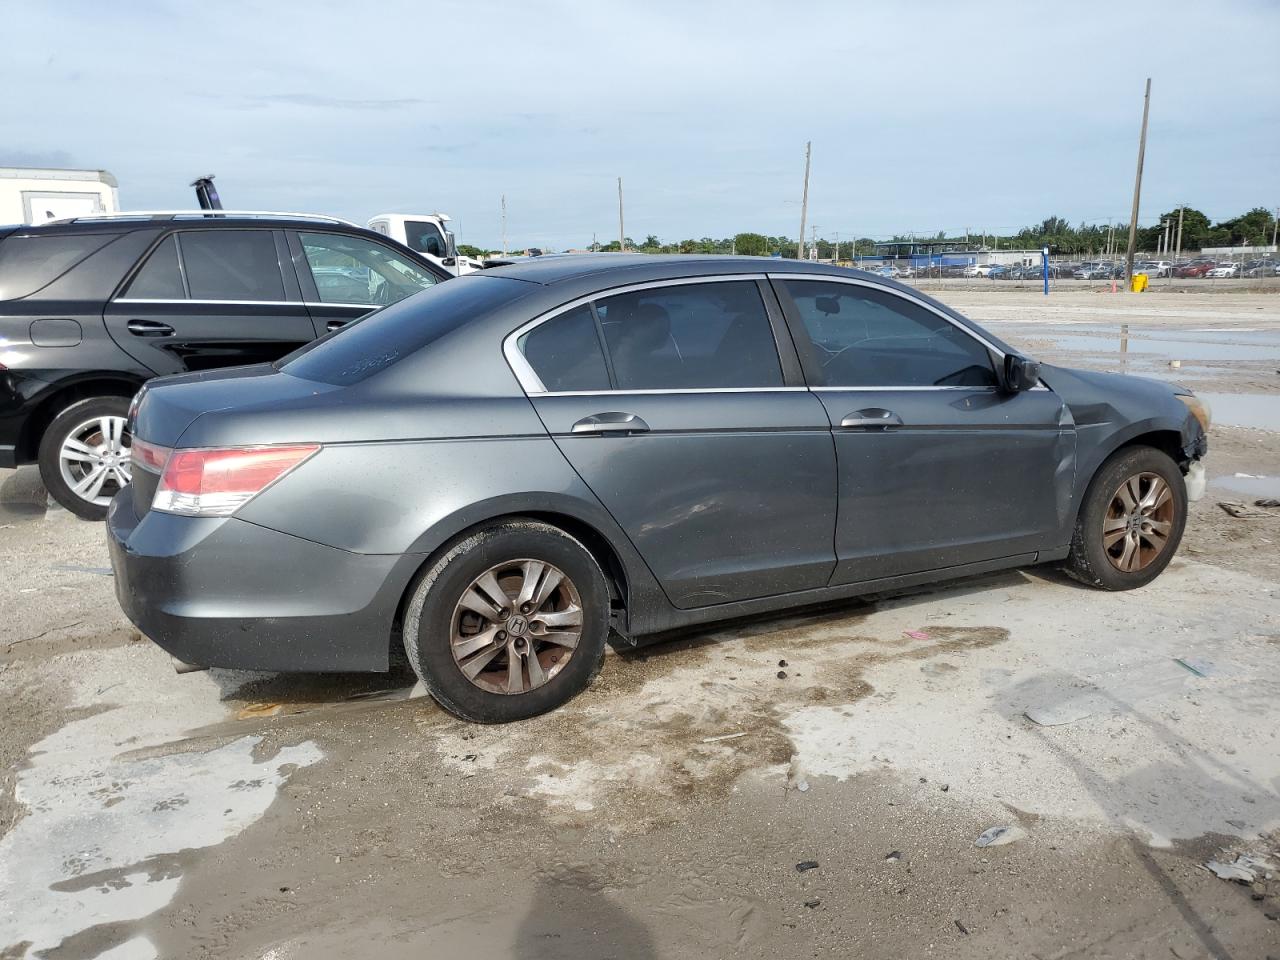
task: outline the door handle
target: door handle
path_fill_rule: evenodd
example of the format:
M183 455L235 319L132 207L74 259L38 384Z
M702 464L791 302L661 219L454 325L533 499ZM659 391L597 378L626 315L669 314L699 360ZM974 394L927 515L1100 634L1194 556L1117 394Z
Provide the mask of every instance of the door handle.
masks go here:
M844 429L873 429L886 430L891 428L903 426L903 419L898 415L884 408L866 408L846 415L840 422L840 427Z
M127 330L136 336L145 337L163 337L172 336L175 332L173 327L167 324L156 321L137 319L133 319L127 322Z
M571 431L575 434L638 433L649 431L649 426L643 419L634 414L622 412L605 412L580 419L572 425Z
M332 319L327 322L326 329L331 332L335 330L340 329L352 321L345 319Z

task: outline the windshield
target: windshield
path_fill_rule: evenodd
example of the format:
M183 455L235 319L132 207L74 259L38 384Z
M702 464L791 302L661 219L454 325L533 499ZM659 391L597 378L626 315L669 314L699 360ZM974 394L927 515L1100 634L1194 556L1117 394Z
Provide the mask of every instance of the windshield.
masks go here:
M447 255L447 245L441 229L434 223L426 221L405 220L406 245L417 252L429 254L435 257L442 258Z

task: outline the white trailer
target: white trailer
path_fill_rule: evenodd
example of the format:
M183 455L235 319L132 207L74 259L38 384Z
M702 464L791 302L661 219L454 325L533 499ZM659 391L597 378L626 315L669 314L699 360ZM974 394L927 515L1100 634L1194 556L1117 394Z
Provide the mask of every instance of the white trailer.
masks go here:
M119 208L118 185L114 176L106 170L0 167L0 224L41 224L52 220L117 212Z
M455 237L447 226L451 219L446 213L427 214L378 214L367 222L368 228L402 243L453 274L457 275L483 269L482 262L457 254Z

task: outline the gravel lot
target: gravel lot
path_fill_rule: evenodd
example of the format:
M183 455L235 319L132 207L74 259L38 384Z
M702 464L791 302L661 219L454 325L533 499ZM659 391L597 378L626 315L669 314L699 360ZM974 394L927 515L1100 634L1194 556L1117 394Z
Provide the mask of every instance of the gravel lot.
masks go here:
M937 590L741 622L609 659L595 688L558 713L516 726L476 727L453 720L417 693L411 676L283 676L217 670L182 676L118 614L101 527L49 507L34 471L0 471L0 675L3 679L0 802L0 958L163 958L676 957L1264 957L1280 948L1280 509L1254 508L1241 520L1217 506L1280 493L1280 295L1164 290L1142 295L949 290L937 295L1043 359L1185 380L1210 394L1224 424L1211 433L1209 495L1194 507L1181 553L1167 573L1143 591L1113 595L1086 590L1045 567L961 581ZM1219 879L1204 864L1254 856L1254 884ZM1011 827L997 846L974 845L990 827Z

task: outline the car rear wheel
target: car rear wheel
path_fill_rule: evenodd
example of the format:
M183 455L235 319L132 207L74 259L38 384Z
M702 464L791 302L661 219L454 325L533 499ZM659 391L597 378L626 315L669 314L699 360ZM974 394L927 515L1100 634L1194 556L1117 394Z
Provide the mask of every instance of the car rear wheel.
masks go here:
M482 528L452 545L418 580L407 609L403 633L408 660L430 693L444 708L464 719L488 724L527 719L560 706L587 687L602 665L609 626L609 591L599 564L583 545L559 528L531 520L513 520Z
M1142 446L1120 450L1104 463L1091 483L1078 517L1070 553L1064 570L1076 580L1108 590L1132 589L1149 583L1165 569L1176 551L1184 530L1187 512L1186 484L1176 463L1160 450Z
M96 397L74 403L57 416L45 431L39 447L38 460L42 480L53 499L79 517L91 520L104 520L111 498L130 481L130 438L127 428L128 399L117 397Z

